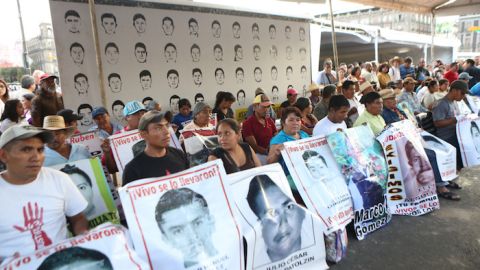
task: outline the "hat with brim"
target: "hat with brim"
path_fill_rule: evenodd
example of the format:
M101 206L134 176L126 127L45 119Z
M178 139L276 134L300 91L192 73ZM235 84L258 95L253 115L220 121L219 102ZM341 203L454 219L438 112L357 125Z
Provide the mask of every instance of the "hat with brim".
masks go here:
M73 127L67 127L65 126L65 122L63 117L58 115L49 115L51 116L46 116L44 119L42 128L46 130L54 131L59 130L64 130L71 131L75 128Z
M268 98L269 97L264 94L263 94L256 96L253 102L253 104L260 104L260 105L265 107L269 106L273 104Z
M40 81L46 80L46 79L54 77L52 78L58 78L58 77L52 74L44 73L46 74L44 74L40 77Z
M402 63L402 59L400 57L396 56L394 57L390 60L390 64L391 63L395 62Z
M393 89L384 89L380 91L379 92L379 96L380 94L381 98L385 100L386 99L394 98L396 97L395 93Z
M0 138L0 148L4 148L7 144L13 141L21 140L36 137L40 138L44 143L48 143L52 141L54 137L52 133L47 130L40 128L28 125L14 125L5 131Z
M143 131L147 130L149 124L154 123L158 123L163 119L165 118L166 114L163 112L162 112L154 110L146 112L141 118L140 117L138 129L141 131Z
M372 87L371 83L367 81L366 81L362 83L361 83L359 87L360 88L360 92L362 92L369 88L370 87Z
M320 90L324 88L324 85L319 85L315 83L313 83L309 85L308 91L311 92L316 90Z

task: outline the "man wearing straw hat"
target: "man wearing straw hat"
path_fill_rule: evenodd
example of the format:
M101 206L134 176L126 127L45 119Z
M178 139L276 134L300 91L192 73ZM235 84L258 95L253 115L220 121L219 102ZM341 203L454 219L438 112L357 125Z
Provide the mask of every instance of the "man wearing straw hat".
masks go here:
M402 61L402 60L400 57L396 56L390 60L390 63L391 67L389 71L389 74L392 81L395 81L402 80L400 70L400 68L399 68Z
M311 94L311 95L309 98L311 102L313 107L317 106L316 105L320 100L320 92L324 87L323 85L319 85L313 82L309 87L308 90Z
M44 166L50 166L90 158L90 154L88 150L84 145L78 144L71 144L66 141L73 133L75 127L66 127L63 116L51 115L44 118L43 129L52 131L54 137L52 141L46 144L45 151L45 159Z

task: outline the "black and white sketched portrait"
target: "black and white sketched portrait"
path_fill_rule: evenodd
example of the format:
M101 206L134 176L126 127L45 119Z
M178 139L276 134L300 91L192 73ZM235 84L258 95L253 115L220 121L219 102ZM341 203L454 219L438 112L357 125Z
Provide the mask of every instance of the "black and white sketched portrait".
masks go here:
M220 44L216 44L216 46L215 44L213 49L214 55L214 57L216 61L222 61L223 59L223 50Z
M299 40L301 41L305 41L305 29L302 27L300 27L299 30Z
M84 47L79 43L78 42L74 42L70 47L70 54L74 63L77 65L82 65L84 61L84 57L85 53Z
M133 25L135 29L138 34L143 34L146 30L146 19L144 15L139 13L138 13L133 16Z
M306 58L306 49L303 47L299 49L299 52L300 60L305 60Z
M82 73L79 73L74 76L74 86L79 96L86 96L88 93L89 86L88 79L86 75Z
M236 79L236 83L239 84L240 84L244 83L244 70L240 67L238 67L235 72Z
M164 48L164 55L167 63L175 63L177 58L177 50L175 45L171 43L167 43Z
M211 28L212 34L214 38L220 38L221 34L221 26L219 22L220 21L214 20L211 25Z
M162 21L162 28L165 35L166 36L172 36L174 31L174 25L173 20L169 17L164 17Z
M147 96L142 99L142 103L146 108L147 106L150 102L151 101L153 101L153 98L149 96Z
M103 13L101 17L101 23L104 30L106 34L110 35L115 34L117 26L117 24L116 17L111 13Z
M189 34L189 35L193 37L198 38L199 34L199 26L197 20L194 18L190 18L188 22Z
M142 70L139 75L140 82L142 89L143 90L147 90L151 88L152 82L152 76L150 72L151 71L146 70Z
M291 80L292 78L293 72L293 68L290 66L289 65L286 69L286 76L287 80Z
M291 39L291 33L292 31L290 26L286 26L285 29L285 38L287 39Z
M204 102L204 97L202 93L197 93L194 97L194 103L196 104L200 102Z
M293 50L291 46L287 46L286 49L286 59L288 60L292 60L293 58Z
M278 77L278 71L276 66L272 66L271 71L271 77L272 81L276 81Z
M144 43L139 42L135 44L134 52L136 59L139 63L145 63L147 60L147 51L146 47Z
M301 65L300 72L302 81L305 81L303 82L307 81L307 69L305 65L303 65L302 67Z
M111 73L108 77L108 82L110 90L114 93L117 93L121 91L122 89L122 83L120 75L117 73Z
M272 102L274 103L278 103L279 101L279 90L277 86L273 86L272 89Z
M274 60L276 60L278 55L278 50L276 46L275 45L271 45L273 46L270 49L270 57Z
M191 51L192 62L199 62L200 60L200 48L197 44L193 44L191 47L190 51Z
M174 89L178 88L179 82L179 74L176 70L172 69L167 72L167 78L168 86L173 89Z
M244 90L242 89L241 89L237 92L236 97L237 95L237 102L238 106L244 106L245 104L246 95Z
M85 104L87 103L83 104L80 104L78 108L77 107L77 112L79 116L82 116L82 120L81 118L80 123L82 126L89 126L93 124L92 114L93 108L90 104Z
M253 50L254 60L258 61L259 59L260 61L261 55L261 49L259 45L254 45Z
M225 74L223 69L221 68L217 68L215 71L215 79L218 85L222 85L224 84Z
M261 82L262 78L262 71L260 67L255 67L254 72L254 78L256 82Z
M243 49L241 45L237 44L234 47L234 51L235 55L234 57L234 61L241 61L243 58Z
M112 112L115 122L120 123L121 123L124 121L124 117L123 110L125 106L125 104L120 100L115 100L112 104Z
M252 26L252 35L254 40L258 40L260 39L259 32L259 27L257 23L254 23Z
M64 18L67 26L68 31L72 33L78 33L80 32L81 22L80 16L78 12L74 10L68 10L65 14Z
M180 97L177 95L172 95L169 100L170 108L170 110L174 113L172 114L177 114L179 112L179 108L178 104L180 100Z
M307 95L307 86L305 83L302 87L302 93L303 97L306 97Z
M194 84L196 87L200 87L202 84L203 77L202 72L199 68L194 68L192 71L192 75L194 83Z
M119 50L118 46L114 43L112 42L110 42L106 44L105 49L105 55L106 61L110 64L117 64L119 59Z
M270 39L275 39L276 37L276 29L275 25L271 24L269 27L269 35Z
M240 24L236 21L235 21L232 26L233 37L236 39L239 39L241 34L241 28Z

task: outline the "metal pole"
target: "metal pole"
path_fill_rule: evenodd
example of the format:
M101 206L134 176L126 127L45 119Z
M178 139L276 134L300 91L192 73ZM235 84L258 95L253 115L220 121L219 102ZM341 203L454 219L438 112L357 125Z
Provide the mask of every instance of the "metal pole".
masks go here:
M376 33L374 42L375 48L375 60L377 64L379 63L378 48L379 31L379 29L376 30L376 31Z
M95 4L95 0L89 0L89 7L93 37L94 42L96 50L95 49L96 55L97 69L98 73L99 87L101 96L101 100L102 106L108 108L107 105L106 94L104 85L103 80L104 79L103 68L101 58L101 53L100 55L101 50L98 37L98 31L96 21Z
M431 61L433 61L435 60L434 53L434 41L436 26L436 20L434 10L432 10L432 14L431 29L431 49L431 54L430 52L431 57Z
M18 13L19 17L21 31L23 52L23 65L26 70L27 73L30 74L29 65L27 59L28 52L27 51L25 36L24 31L23 22L21 13L20 0L17 0Z
M338 60L338 54L337 49L336 38L334 22L333 11L332 4L332 0L329 0L329 6L331 22L332 36L332 45L334 57L335 70L336 69L339 67Z

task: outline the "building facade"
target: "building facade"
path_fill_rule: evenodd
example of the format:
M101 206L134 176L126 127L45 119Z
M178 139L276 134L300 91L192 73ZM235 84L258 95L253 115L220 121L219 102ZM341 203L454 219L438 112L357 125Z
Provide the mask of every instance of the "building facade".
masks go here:
M40 35L27 41L27 48L29 57L32 61L30 65L32 70L39 69L45 72L52 74L58 74L58 66L57 62L55 45L52 26L48 23L42 23L39 25L40 31Z
M467 16L460 16L458 20L457 25L458 31L457 36L461 42L458 54L459 57L467 57L472 58L475 56L480 55L480 14L475 15Z

